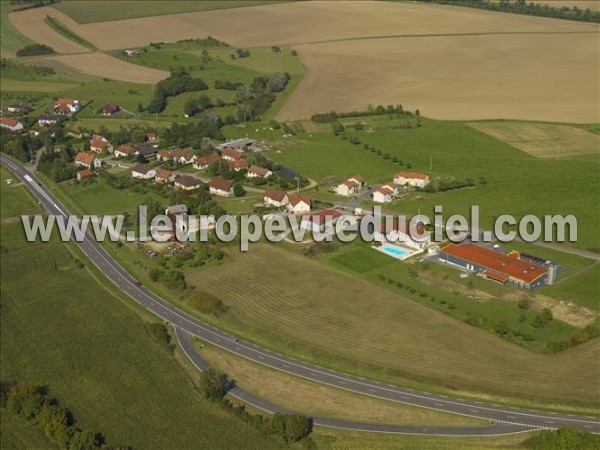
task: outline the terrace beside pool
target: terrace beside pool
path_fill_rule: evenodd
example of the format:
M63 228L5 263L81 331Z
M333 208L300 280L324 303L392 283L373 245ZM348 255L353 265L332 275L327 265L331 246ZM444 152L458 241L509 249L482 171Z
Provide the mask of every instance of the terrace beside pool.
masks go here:
M404 260L414 255L422 252L422 250L415 250L388 243L383 243L380 245L375 245L371 247L379 251L399 260Z

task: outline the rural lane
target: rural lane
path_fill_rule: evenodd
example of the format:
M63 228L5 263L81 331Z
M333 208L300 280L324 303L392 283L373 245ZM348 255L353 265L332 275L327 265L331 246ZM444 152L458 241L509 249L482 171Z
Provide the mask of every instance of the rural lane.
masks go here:
M488 435L515 433L531 429L548 428L552 429L567 426L590 432L600 433L600 418L594 417L532 410L456 398L414 390L339 372L282 355L249 342L233 338L230 334L201 321L180 310L143 286L138 286L135 279L118 264L95 239L86 233L84 240L76 243L99 270L122 291L138 303L172 325L213 345L260 364L294 375L320 383L358 393L410 405L498 422L507 427L487 429ZM41 204L52 214L66 218L71 214L49 190L28 170L4 155L0 155L0 162L21 179ZM477 432L468 427L464 433L457 428L454 434L482 435L481 430ZM424 434L446 434L434 432L434 428L428 428ZM349 422L346 428L363 429L354 427Z

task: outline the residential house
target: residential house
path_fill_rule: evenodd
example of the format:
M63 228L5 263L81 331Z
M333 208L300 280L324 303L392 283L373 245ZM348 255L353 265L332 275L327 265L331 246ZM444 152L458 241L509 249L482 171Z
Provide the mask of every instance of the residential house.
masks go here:
M361 185L357 182L349 179L337 185L337 194L345 196L352 196L357 194Z
M109 104L111 103L104 105L99 111L100 114L107 116L111 116L117 113L121 110L120 106L116 104Z
M375 240L383 243L387 242L394 243L398 242L405 246L415 250L421 250L431 243L431 233L426 230L421 224L418 224L411 229L409 220L401 220L394 218L390 221L384 217L380 217L382 222L379 230L375 230L374 237Z
M358 184L360 188L364 187L366 184L366 182L363 176L359 175L356 175L352 177L347 180L352 181Z
M146 134L145 132L144 138L146 142L158 142L159 139L158 138L156 134L157 133L148 132Z
M196 161L197 157L194 153L188 150L176 149L172 151L171 157L174 162L184 165L186 164L190 164Z
M247 177L250 178L254 178L258 177L262 178L266 178L273 175L273 172L268 169L252 165L248 170Z
M287 203L288 212L295 214L304 214L310 212L312 202L309 196L303 195L299 193L293 193L288 196L288 205Z
M415 187L423 188L429 184L430 180L428 175L423 173L417 172L400 172L394 176L393 180L395 184L402 185L407 185Z
M243 158L243 154L238 151L232 148L226 148L222 150L221 154L221 158L228 161L236 161Z
M124 52L125 56L130 57L134 57L139 56L141 55L141 51L138 49L125 49Z
M250 167L250 163L244 158L243 158L233 161L228 161L228 165L230 169L236 172L238 172L242 170L246 170Z
M38 117L38 124L42 126L51 125L55 125L59 124L62 120L63 119L59 116L55 115L42 115Z
M389 187L385 185L378 189L372 194L372 198L374 202L383 203L388 203L392 201L393 197L392 192L393 192Z
M210 164L220 160L221 156L217 153L211 153L213 154L206 155L196 159L197 160L193 163L193 167L199 170L202 170L208 168Z
M89 169L82 169L84 170L79 170L77 173L77 180L80 181L91 177L92 175L92 171Z
M6 117L0 117L0 127L3 128L7 129L14 132L18 131L23 130L24 127L22 123Z
M158 148L150 145L144 145L146 146L141 146L136 149L135 154L137 156L144 159L149 159L155 156L158 152Z
M94 134L90 141L90 149L91 151L99 154L105 151L111 154L113 148L108 140L104 136Z
M224 150L228 148L244 151L243 150L248 149L257 143L256 141L251 139L242 138L237 140L229 141L219 145L216 147L220 150Z
M265 206L269 206L282 207L288 204L288 196L286 192L269 187L265 189L263 199L264 197L264 202Z
M97 158L94 154L85 152L79 152L75 157L74 161L76 166L80 167L84 167L90 169L96 169L101 167L101 160Z
M156 170L144 164L139 163L135 165L132 169L131 173L133 178L149 180L150 179L154 179L156 175Z
M175 175L173 172L163 168L157 168L156 173L155 180L160 183L166 183L171 182L175 179Z
M174 181L175 183L175 187L182 190L189 191L194 190L200 188L202 181L197 178L185 175L177 176Z
M133 146L127 145L121 145L114 151L114 155L117 159L118 158L136 155L136 150Z
M183 204L178 204L180 205L172 205L166 208L165 211L165 215L172 215L187 214L188 210L188 209L187 205Z
M219 178L212 178L209 185L209 190L211 194L228 197L233 194L233 183L227 180Z
M58 114L62 115L66 115L74 113L78 111L81 107L79 100L68 98L58 98L54 103L54 111Z
M315 232L323 233L327 228L332 226L335 222L342 214L336 210L328 209L329 210L324 210L311 215L308 221L308 228Z
M18 104L12 104L7 107L7 111L13 114L20 114L24 112L27 108L26 104L20 103L16 103Z

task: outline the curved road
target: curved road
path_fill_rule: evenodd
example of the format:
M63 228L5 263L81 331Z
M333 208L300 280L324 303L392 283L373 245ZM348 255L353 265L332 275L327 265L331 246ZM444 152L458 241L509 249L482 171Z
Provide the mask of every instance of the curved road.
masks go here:
M235 339L230 335L183 312L143 286L137 286L134 278L112 259L97 241L86 234L85 239L77 244L98 269L120 289L138 303L166 321L194 336L235 354L266 366L317 382L366 395L406 404L498 422L506 426L499 428L483 427L485 431L470 429L439 430L426 429L425 434L451 434L488 435L514 433L534 428L555 428L567 426L590 432L600 433L600 418L532 410L453 398L441 395L427 393L367 379L347 374L301 361L279 354L246 341ZM0 162L20 178L42 205L52 214L67 217L70 213L49 190L39 182L33 173L1 154ZM350 425L344 428L365 429Z

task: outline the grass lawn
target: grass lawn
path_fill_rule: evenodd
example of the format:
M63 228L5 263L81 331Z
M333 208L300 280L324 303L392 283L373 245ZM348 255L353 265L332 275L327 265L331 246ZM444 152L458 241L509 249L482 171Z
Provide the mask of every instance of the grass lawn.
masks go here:
M14 225L2 225L2 243L10 250L2 256L2 308L1 377L3 381L25 380L47 387L63 406L71 410L82 428L102 432L109 445L137 448L183 448L194 446L205 448L275 448L274 442L216 406L208 403L195 390L170 352L150 338L142 321L129 304L96 282L97 272L73 266L73 257L62 243L28 244L23 242L21 229ZM10 434L21 434L24 425L3 422L3 444L7 430L9 443L16 440ZM23 436L22 441L38 448L33 436Z
M6 410L2 408L0 411L0 446L4 449L26 449L53 450L57 448L47 440L38 424L29 422L24 419L14 416Z
M29 192L23 185L16 185L20 180L3 167L0 170L0 181L1 185L0 194L1 198L0 205L0 218L16 217L22 214L41 212L41 209ZM12 185L7 185L6 182L9 178L14 180Z
M316 416L371 423L391 423L408 425L449 426L487 425L486 421L419 408L353 393L323 385L251 362L211 345L198 342L195 347L201 355L212 366L235 379L236 385L261 398L294 411ZM267 385L263 380L269 380Z
M115 8L112 1L101 0L92 2L79 0L59 3L53 6L69 16L80 24L162 15L174 14L249 6L276 2L272 1L235 0L229 1L210 1L195 2L184 0L171 0L167 2L144 2L133 0L119 2L119 7Z
M347 269L341 271L272 245L256 244L244 255L232 247L227 248L228 260L224 265L186 274L188 283L218 296L232 309L219 318L219 323L234 332L282 352L371 377L430 388L441 386L443 390L480 396L493 395L501 399L511 398L518 403L543 403L547 405L597 405L598 398L590 398L588 387L598 378L599 347L593 342L553 355L538 354L506 341L483 330L471 327L420 303L407 290L394 292L361 278ZM403 267L377 260L378 269L396 277ZM493 314L513 314L506 304L498 300L489 306ZM557 321L544 332L561 335L568 326ZM575 376L575 371L580 382L565 385L564 379ZM359 265L360 271L369 268Z

